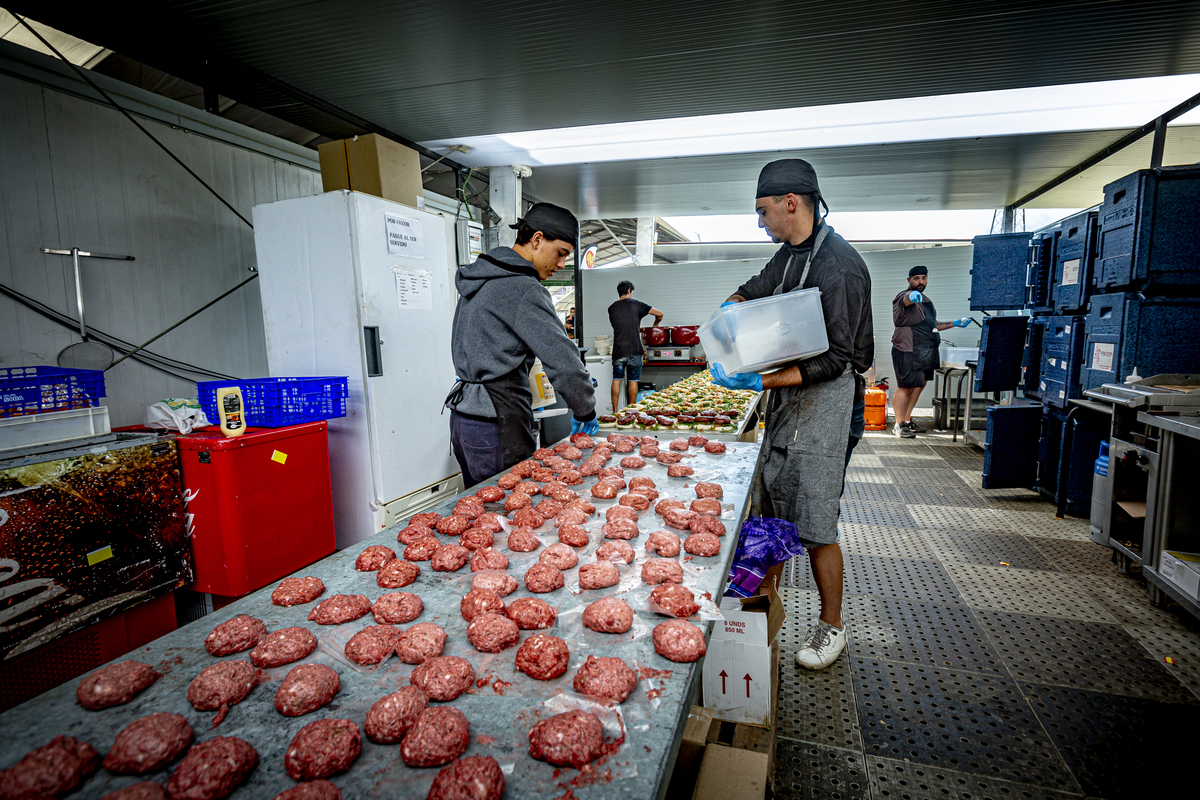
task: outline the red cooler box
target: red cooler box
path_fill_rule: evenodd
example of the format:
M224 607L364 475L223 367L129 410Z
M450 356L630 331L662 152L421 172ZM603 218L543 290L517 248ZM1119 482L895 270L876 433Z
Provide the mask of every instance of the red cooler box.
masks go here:
M195 567L196 582L187 588L216 595L241 596L268 585L328 555L336 550L326 420L279 428L250 428L240 437L226 438L216 426L177 437Z

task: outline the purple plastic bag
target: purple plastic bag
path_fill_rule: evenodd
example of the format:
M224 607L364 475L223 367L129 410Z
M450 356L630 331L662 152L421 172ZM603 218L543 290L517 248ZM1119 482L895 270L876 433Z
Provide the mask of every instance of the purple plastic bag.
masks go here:
M738 545L726 590L726 596L749 597L754 595L764 578L767 569L804 553L799 532L795 525L785 520L763 517L750 517L741 526Z

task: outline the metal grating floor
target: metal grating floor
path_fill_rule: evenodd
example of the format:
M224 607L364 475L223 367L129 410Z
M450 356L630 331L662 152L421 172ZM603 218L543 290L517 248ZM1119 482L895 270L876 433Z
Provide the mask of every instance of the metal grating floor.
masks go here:
M1108 550L1089 541L1087 520L1054 518L1054 508L1031 491L980 489L980 451L932 433L901 441L885 434L868 434L849 467L840 523L845 566L843 617L848 631L846 652L829 669L815 673L797 668L792 658L821 608L807 558L796 559L785 568L783 596L789 615L779 639L782 651L774 787L775 798L838 798L984 800L1146 797L1166 792L1167 764L1190 764L1196 719L1200 719L1200 625L1181 612L1151 607L1141 577L1118 574Z

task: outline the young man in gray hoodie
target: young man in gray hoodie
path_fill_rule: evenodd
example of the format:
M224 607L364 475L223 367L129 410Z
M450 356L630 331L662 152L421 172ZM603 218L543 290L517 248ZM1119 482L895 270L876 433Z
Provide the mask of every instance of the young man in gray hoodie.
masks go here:
M542 283L564 265L578 238L578 221L570 211L547 203L537 203L512 227L518 231L514 247L497 247L457 272L455 283L459 296L453 322L452 355L458 380L446 400L451 410L451 445L467 486L473 486L530 457L536 448L528 374L535 358L539 358L555 391L563 396L573 415L572 432L596 433L594 388L573 341L567 334Z

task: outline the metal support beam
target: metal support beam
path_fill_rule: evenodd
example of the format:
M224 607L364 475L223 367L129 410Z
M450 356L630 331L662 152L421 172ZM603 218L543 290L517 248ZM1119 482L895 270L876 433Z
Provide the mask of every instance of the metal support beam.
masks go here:
M1143 125L1090 157L1079 164L1017 200L1009 207L1016 208L1028 203L1085 171L1158 129L1161 124L1165 135L1165 128L1171 121L1200 105L1200 93L1189 98L1168 111L1158 118ZM1161 151L1158 166L1161 166Z
M1014 231L1015 223L1015 206L1006 206L1003 211L1003 220L1002 233L1011 233Z
M633 262L637 264L637 258L612 230L607 225L601 218L597 220L604 229L613 239L626 253Z
M531 169L521 165L515 165L510 168L502 167L491 168L489 188L489 203L492 209L500 218L494 227L497 234L493 241L496 246L512 247L515 242L517 232L509 227L520 219L522 212L522 179L531 175Z
M1150 169L1156 169L1162 166L1167 128L1167 120L1163 117L1159 117L1155 122L1152 145L1150 163Z
M637 218L635 261L638 266L649 266L653 264L655 217Z

